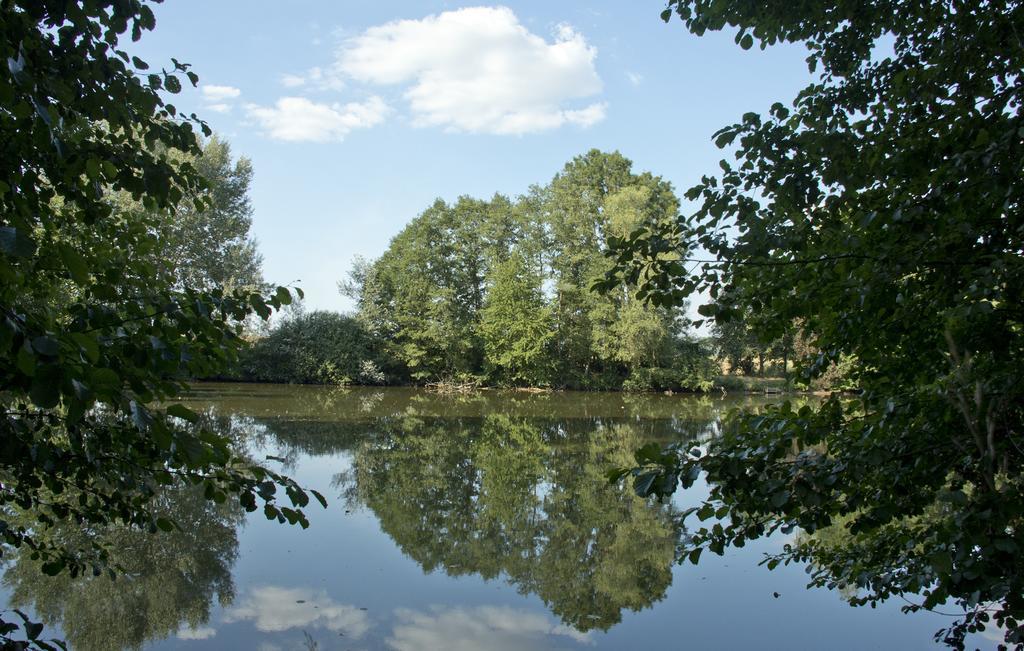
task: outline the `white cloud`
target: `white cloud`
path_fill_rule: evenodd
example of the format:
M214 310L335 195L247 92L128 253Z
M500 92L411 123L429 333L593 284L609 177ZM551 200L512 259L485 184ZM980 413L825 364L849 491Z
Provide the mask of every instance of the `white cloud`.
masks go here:
M281 82L285 87L292 88L307 86L320 90L329 91L339 91L345 87L345 82L336 69L325 70L320 67L313 67L303 74L286 74L282 76Z
M205 109L220 113L226 113L230 111L232 107L230 104L224 103L215 103L211 104L206 104Z
M227 100L235 99L240 96L241 92L238 88L230 86L218 85L203 85L201 88L202 95L205 100L211 102L223 102Z
M257 629L263 632L278 632L300 627L322 627L334 632L343 633L350 638L359 639L369 630L370 624L367 612L356 607L335 602L322 590L315 592L311 589L264 586L253 589L242 602L225 613L224 622L229 623L252 620Z
M517 134L551 129L567 124L588 127L604 117L606 105L596 102L582 108L567 108L566 103L596 95L603 87L594 65L597 50L569 25L558 25L552 43L526 29L510 9L503 7L475 7L446 12L419 20L400 20L371 28L341 45L335 66L327 76L342 74L363 82L384 85L403 84L415 125L478 133Z
M644 79L643 75L631 71L627 71L626 74L627 78L633 86L638 86L642 83Z
M597 103L580 110L564 111L563 114L567 122L583 127L588 127L601 121L606 117L607 103Z
M285 97L278 99L273 107L265 107L252 104L246 106L247 115L258 124L269 137L278 140L294 142L318 142L341 141L351 130L370 127L382 122L390 110L381 98L374 96L363 102L353 102L342 105L337 103L330 104L314 102L302 97Z
M285 87L292 88L304 86L306 82L305 77L301 75L287 74L282 75L281 82Z
M590 643L589 636L562 625L555 624L545 615L506 607L489 606L447 608L434 607L428 612L399 609L395 611L397 622L387 643L398 651L410 651L422 649L444 649L448 651L471 651L484 648L494 651L499 651L528 648L535 649L552 648L556 642L571 639L579 643Z
M200 90L204 103L205 109L211 111L219 113L229 113L233 107L233 101L241 95L241 90L233 86L219 85L202 85Z

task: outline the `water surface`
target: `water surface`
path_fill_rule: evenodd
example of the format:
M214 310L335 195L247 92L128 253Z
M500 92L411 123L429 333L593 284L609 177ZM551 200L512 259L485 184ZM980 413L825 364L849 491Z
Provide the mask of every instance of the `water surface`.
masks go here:
M753 402L747 399L655 395L493 392L449 397L408 389L339 389L266 385L200 384L185 401L255 457L276 467L329 497L330 508L309 507L309 530L268 522L260 511L247 515L236 504L212 505L187 488L167 489L160 500L184 531L158 535L130 531L66 532L84 542L97 535L114 544L128 573L117 580L45 578L28 558L7 563L3 586L10 604L33 612L78 649L445 649L629 649L642 647L712 649L933 649L932 633L948 622L933 614L902 615L896 602L877 609L849 607L837 592L807 589L803 567L760 568L757 561L786 542L781 535L716 557L705 553L700 566L675 564L680 512L700 499L705 489L700 485L664 505L640 499L627 488L608 484L603 474L611 467L629 465L634 450L647 442L706 441L717 434L717 419L728 409Z

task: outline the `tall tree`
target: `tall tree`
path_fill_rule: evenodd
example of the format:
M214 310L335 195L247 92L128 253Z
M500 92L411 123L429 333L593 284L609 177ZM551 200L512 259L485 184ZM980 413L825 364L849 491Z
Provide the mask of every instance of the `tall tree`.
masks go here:
M591 382L599 370L593 349L591 311L602 299L589 291L589 281L604 270L604 262L601 258L604 241L604 198L631 183L631 162L617 152L612 154L592 150L585 155L574 158L554 178L545 190L544 215L549 228L552 248L550 257L557 324L556 357L559 363L558 380L560 385L579 386Z
M617 321L618 297L603 297L591 291L591 283L608 269L608 263L604 256L609 237L621 237L628 228L650 221L659 221L676 214L679 205L670 184L648 173L633 174L631 161L617 152L609 153L592 150L569 161L544 191L544 218L550 231L550 256L557 326L556 350L561 384L572 386L593 386L607 372L616 373L617 369L605 368L616 354L604 344L617 336L606 330ZM603 361L601 351L608 355Z
M965 615L941 634L954 647L994 618L1010 644L1024 646L1024 473L1024 389L1020 370L1024 361L1024 111L1024 3L975 0L860 2L815 0L798 4L692 0L670 0L665 19L677 14L694 34L730 28L743 49L785 41L806 43L810 70L821 70L820 80L803 90L790 108L776 103L765 117L754 112L714 135L721 148L735 144L737 162L722 161L723 175L705 178L686 195L699 205L694 216L640 234L619 250L616 276L641 283L646 294L658 303L671 303L699 288L717 294L727 286L730 303L702 308L721 322L749 308L757 311L769 341L800 317L821 353L808 367L817 374L847 355L856 359L851 379L862 391L854 401L837 397L796 411L786 406L740 419L707 453L647 456L651 470L638 470L641 492L659 492L671 485L651 479L662 471L681 476L686 486L703 470L714 487L701 516L727 512L732 518L687 540L694 556L779 529L820 530L843 518L841 544L819 545L809 536L771 561L811 561L814 584L860 589L855 604L920 594L910 611L955 601ZM692 237L719 259L693 278L677 263L658 261L657 253Z
M541 275L518 250L513 250L508 259L495 265L488 277L489 285L484 304L480 312L479 330L484 344L484 371L498 383L507 385L548 386L551 380L551 371L554 365L549 345L554 335L553 315L543 296Z
M353 277L361 318L371 333L388 341L392 355L404 363L415 381L445 379L479 372L483 363L483 346L477 329L479 314L484 302L485 279L492 265L507 257L509 248L521 235L511 202L498 194L490 202L461 197L453 206L438 200L393 239L387 251L368 268L356 269Z
M205 208L201 210L186 202L162 220L159 255L161 261L177 279L179 287L208 290L218 287L228 290L239 288L251 290L262 288L264 284L261 270L262 258L250 233L253 211L249 195L253 172L251 161L244 157L233 159L229 143L214 136L203 143L201 152L189 159L207 183Z
M623 366L623 375L640 368L653 368L671 365L671 358L681 330L681 318L686 306L658 307L637 299L632 285L622 285L616 293L596 297L589 316L593 325L592 334L595 353L606 364ZM656 221L668 214L675 214L679 206L673 195L657 197L656 186L636 184L627 186L607 196L603 210L606 224L604 230L610 238L623 238L650 221ZM607 270L611 264L603 254L608 244L602 242L601 257L595 264Z

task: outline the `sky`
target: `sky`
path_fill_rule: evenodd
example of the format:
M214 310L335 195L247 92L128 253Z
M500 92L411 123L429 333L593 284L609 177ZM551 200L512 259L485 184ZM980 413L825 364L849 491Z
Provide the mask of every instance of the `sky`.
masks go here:
M251 159L255 172L251 192L254 213L252 233L258 241L268 282L301 286L309 309L349 310L354 306L336 290L357 255L372 259L385 251L391 238L437 198L517 196L534 184L546 184L569 160L594 148L619 151L634 162L634 172L649 171L671 182L679 195L717 167L724 153L713 146L711 135L749 111L765 112L776 100L788 104L811 79L802 45L742 50L728 31L696 38L677 20L662 22L663 0L593 1L550 0L496 4L391 0L168 0L154 7L158 25L130 49L155 68L168 67L171 57L191 64L201 83L170 100L182 111L195 112L232 145L233 154Z

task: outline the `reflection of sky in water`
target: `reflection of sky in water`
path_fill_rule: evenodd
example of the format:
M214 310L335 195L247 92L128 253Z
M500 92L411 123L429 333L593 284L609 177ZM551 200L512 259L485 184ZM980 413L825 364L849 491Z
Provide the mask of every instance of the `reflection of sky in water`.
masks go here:
M223 615L222 621L229 623L251 621L257 630L264 632L275 632L313 627L322 628L357 639L363 636L370 627L369 618L365 610L355 606L335 603L324 590L315 590L269 586L260 586L252 589L242 598L240 603L229 608Z
M433 606L422 609L396 608L390 615L390 620L380 623L377 642L397 651L417 651L427 649L454 651L537 649L556 649L591 644L590 635L561 624L545 613L503 606ZM242 623L249 624L261 633L300 633L304 642L307 636L321 648L331 648L324 640L334 641L336 637L345 638L343 645L359 644L374 625L365 607L337 603L323 590L274 586L258 586L243 594L237 604L224 610L219 617L220 626ZM218 634L212 625L178 631L177 638L182 641L210 640ZM262 648L283 648L273 641L264 639ZM298 639L297 635L283 635L285 642Z
M499 651L532 648L540 649L555 648L558 643L570 640L586 644L590 637L566 626L555 624L549 616L506 607L485 606L448 608L436 606L426 611L399 609L395 610L395 622L391 634L386 640L389 646L399 651L415 651L425 649L444 649L448 651L472 651L480 649Z
M459 554L447 555L447 533L434 540L442 555L428 572L412 557L429 553L395 544L395 522L354 498L351 485L368 458L364 441L337 429L338 421L356 420L376 446L404 446L402 435L382 444L383 423L444 417L474 420L490 410L523 414L522 423L536 416L536 401L517 396L508 406L494 398L448 403L408 392L372 390L331 393L317 388L231 387L236 397L215 402L237 431L244 433L257 459L270 455L286 459L280 466L306 486L323 492L331 503L329 509L309 508L310 530L267 522L257 510L238 531L238 559L233 566L234 600L222 607L214 604L210 620L149 644L148 649L309 649L441 649L623 649L644 647L714 649L933 649L932 635L947 619L926 613L907 617L899 612L900 603L889 603L876 610L848 607L836 592L804 589L808 578L800 566L780 567L773 571L757 566L764 553L778 551L785 537L779 536L716 556L705 553L700 566L672 565L667 587L637 610L636 600L624 602L606 632L601 625L583 633L566 624L543 599L557 599L562 612L584 611L576 620L586 622L588 603L571 603L575 590L591 589L602 599L618 584L626 591L647 584L630 580L649 558L630 565L629 541L656 542L629 528L649 522L629 517L643 503L620 501L618 515L593 523L593 506L579 505L588 494L559 485L598 472L602 457L590 448L600 429L612 444L634 445L627 435L614 429L614 423L652 423L703 441L711 434L710 415L722 404L706 400L696 409L692 398L568 394L537 399L554 403L553 412L576 410L567 426L550 424L559 439L578 433L565 450L554 448L546 463L561 463L558 473L546 468L524 492L538 502L523 514L502 504L531 523L576 517L568 526L546 530L532 541L536 549L494 548L503 555L487 580ZM541 552L563 543L570 552L593 556L601 554L589 527L602 528L601 549L621 554L625 561L609 568L597 558L586 576L573 576L571 561L554 567ZM489 443L476 434L441 454L432 449L432 438L424 437L424 463L455 453ZM520 448L507 442L495 447L498 462L489 472L501 474L506 464L521 461L512 452ZM696 503L707 489L701 485L672 498L677 510ZM463 546L488 533L488 511L480 511ZM469 491L467 503L480 506L483 483ZM994 648L991 635L970 640L972 646ZM581 422L600 422L600 426L580 435ZM386 494L388 473L401 468L385 468L379 478ZM458 513L449 499L444 507ZM576 535L585 543L570 545ZM461 474L451 484L460 487Z

